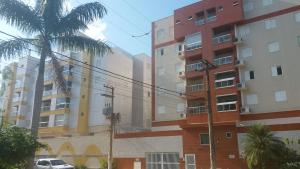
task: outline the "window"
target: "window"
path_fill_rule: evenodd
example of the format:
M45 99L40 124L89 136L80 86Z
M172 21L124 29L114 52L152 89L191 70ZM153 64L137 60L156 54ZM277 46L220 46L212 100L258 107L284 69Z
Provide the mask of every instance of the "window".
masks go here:
M247 25L243 26L241 26L239 32L241 37L245 37L250 34L250 27Z
M254 71L246 71L245 74L245 79L246 81L250 80L255 79L255 76Z
M163 68L158 68L158 76L161 76L165 74L165 69Z
M268 49L270 53L276 52L280 50L280 49L279 45L280 47L279 42L273 42L268 44Z
M250 105L254 105L258 103L257 95L255 94L249 94L245 97L247 98L247 104Z
M164 54L164 49L162 48L160 49L159 50L159 56L163 56Z
M178 52L184 51L183 50L183 45L181 44L179 44L177 50L178 48Z
M55 126L63 126L65 122L65 115L63 114L59 114L61 115L55 115Z
M283 102L287 100L287 98L286 91L276 91L275 94L275 98L276 102Z
M253 55L252 50L252 48L244 48L246 49L242 49L242 55L244 58L251 57Z
M193 50L201 47L202 43L202 36L200 32L196 33L186 36L185 39L186 50Z
M295 13L294 17L295 15L295 20L296 22L300 22L300 12L299 12Z
M188 20L192 20L193 18L193 16L189 16L188 19Z
M236 111L237 107L237 95L225 95L223 96L217 96L216 101L217 99L217 111L220 112Z
M273 0L262 0L263 7L264 6L268 6L272 4L273 2Z
M277 26L276 20L275 19L271 19L269 20L265 20L265 29L269 30L270 29L276 28Z
M245 12L248 12L254 9L254 7L253 2L247 2L246 4L245 2L243 8Z
M38 161L37 165L44 166L50 166L50 162L48 161Z
M49 125L49 116L43 116L45 117L40 117L40 127L48 127Z
M181 113L184 112L185 108L185 104L183 103L178 103L176 107L177 112Z
M272 75L273 77L277 76L281 76L283 73L282 71L282 67L280 66L274 66L270 69L272 69Z
M195 154L186 154L185 157L185 169L196 169L196 165Z
M146 156L146 169L179 169L179 153L147 153Z
M227 139L231 139L232 137L232 132L227 132L226 131L225 136Z
M165 110L165 106L159 106L158 109L158 114L162 114L166 113Z
M180 24L182 22L180 20L176 20L175 24Z
M69 108L70 102L70 98L57 98L56 101L56 109L60 109Z
M206 134L200 134L200 144L204 145L208 145L209 143L209 134L205 133Z

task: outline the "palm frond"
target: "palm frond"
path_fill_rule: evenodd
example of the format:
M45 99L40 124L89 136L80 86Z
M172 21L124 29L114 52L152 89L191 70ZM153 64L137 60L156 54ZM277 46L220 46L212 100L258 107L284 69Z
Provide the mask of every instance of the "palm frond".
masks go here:
M100 19L107 13L106 9L101 3L97 2L92 2L94 3L89 3L81 5L71 10L72 11L65 16L64 17L63 16L56 27L56 32L61 33L73 33L87 28L87 25L98 19Z
M18 0L0 0L0 17L6 20L7 23L13 26L17 26L20 30L25 31L28 33L39 32L37 31L42 31L42 18L38 15L36 11L24 3Z
M0 58L3 58L7 60L14 58L17 56L21 55L24 50L28 50L30 44L25 41L34 41L30 39L23 40L19 39L13 39L11 40L3 41L5 40L0 41Z
M55 25L58 23L60 18L61 18L63 10L65 0L46 0L38 2L41 3L40 6L41 9L40 10L44 19L46 32L50 32L52 31L49 31L53 29L53 25Z
M67 85L66 81L63 76L62 71L63 67L62 67L54 54L52 54L51 59L53 66L53 68L55 72L55 78L56 76L55 81L57 85L58 83L58 87L66 94L68 94Z
M112 51L111 50L110 47L105 43L99 40L95 40L91 38L85 36L69 35L71 36L67 36L57 37L53 39L53 40L59 44L59 46L61 46L63 50L67 50L78 51L87 52L91 54L103 56L105 54Z

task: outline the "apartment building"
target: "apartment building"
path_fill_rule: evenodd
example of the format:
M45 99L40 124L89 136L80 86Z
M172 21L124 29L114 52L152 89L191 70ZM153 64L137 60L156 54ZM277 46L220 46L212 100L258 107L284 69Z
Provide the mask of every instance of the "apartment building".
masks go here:
M62 72L67 85L68 94L62 92L55 80L55 71L54 73L52 62L48 60L45 67L44 84L44 90L41 109L40 120L39 137L41 142L48 144L49 149L38 153L38 157L60 157L73 164L86 165L92 168L99 168L99 159L105 157L108 153L109 142L108 131L110 122L105 115L112 107L111 98L105 97L102 94L111 95L111 91L105 88L104 85L112 86L115 88L114 105L114 112L119 113L121 118L118 124L118 132L130 130L145 130L149 127L151 120L150 113L151 88L145 88L133 85L132 80L133 78L138 81L145 81L145 83L151 83L151 58L144 54L133 56L120 48L114 47L111 53L101 56L96 56L92 57L84 53L61 51L62 54L71 57L58 56ZM4 114L5 121L21 127L30 128L31 124L33 105L34 84L36 80L39 60L34 57L29 56L18 59L20 60L9 65L13 73L12 78L10 78L8 88L5 93ZM117 74L126 77L126 79L116 75ZM140 117L134 119L132 115ZM140 103L140 99L145 101ZM72 149L72 153L68 152Z
M299 29L300 3L292 0L203 0L175 10L174 15L152 22L152 85L159 87L152 90L152 127L150 131L116 134L115 146L126 144L127 148L118 147L118 152L114 152L121 169L182 168L193 168L208 169L210 165L209 160L209 143L207 119L207 89L211 89L211 98L216 148L217 168L228 169L236 169L247 168L242 158L243 150L243 141L246 131L246 127L256 123L267 125L278 136L295 143L294 148L299 149L298 145L300 133L300 108L299 104L300 96L298 88L299 84L296 73L300 71L297 65L299 61ZM218 67L209 69L210 87L208 83L203 59ZM171 90L177 93L169 92L160 88Z

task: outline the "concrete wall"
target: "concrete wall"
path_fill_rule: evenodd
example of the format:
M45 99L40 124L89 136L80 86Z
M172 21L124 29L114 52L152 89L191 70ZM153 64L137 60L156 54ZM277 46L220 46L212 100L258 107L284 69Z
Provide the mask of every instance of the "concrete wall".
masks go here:
M244 32L243 43L238 47L239 59L245 60L246 66L240 69L241 80L246 82L248 90L242 92L242 97L244 105L248 105L253 113L276 112L283 111L296 110L300 109L299 101L300 97L300 91L297 89L300 83L299 79L297 77L300 70L298 64L300 60L297 54L300 50L299 44L297 41L297 36L299 36L300 23L295 21L295 12L268 19L268 20L275 20L276 24L276 28L268 29L265 28L265 20L260 21L244 25L238 28L239 33L247 31L247 36ZM287 101L277 102L275 98L275 91L286 91ZM272 67L276 66L281 66L283 72L282 76L272 76ZM279 51L273 52L269 52L268 45L275 42L279 44ZM255 74L255 79L247 81L244 74L253 69ZM257 104L250 103L250 101L246 97L252 94L257 95ZM247 57L243 56L243 51L252 48L252 56Z

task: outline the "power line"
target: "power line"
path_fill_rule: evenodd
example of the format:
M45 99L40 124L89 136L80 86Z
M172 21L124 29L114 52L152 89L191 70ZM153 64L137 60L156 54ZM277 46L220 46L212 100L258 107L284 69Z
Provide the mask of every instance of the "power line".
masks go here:
M152 23L152 21L145 15L139 10L136 8L130 3L126 0L123 0L124 3L128 5L128 6L134 10L143 17L150 23Z
M156 90L158 89L163 90L167 92L170 92L167 94L173 95L171 93L175 93L176 95L175 96L188 95L185 93L183 93L167 89L154 85L150 84L137 80L121 75L104 69L93 65L89 64L77 59L71 57L60 53L59 52L51 51L54 53L72 60L76 61L80 63L88 66L99 70L103 72L99 72L99 73L104 74L103 71L110 74L106 74L108 76L119 79L125 81L137 84L138 85L144 85L144 87L153 88ZM23 39L7 33L0 30L0 34L1 33L14 38L30 44L35 46L41 48L41 46L39 46ZM56 59L66 61L62 59L61 59L56 57ZM95 70L90 68L87 68L93 71L97 71ZM82 65L77 65L84 68ZM196 97L192 95L191 95L189 96ZM128 81L129 80L131 81Z

